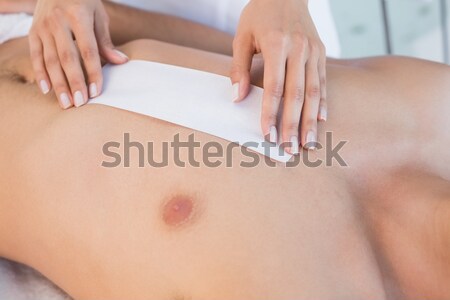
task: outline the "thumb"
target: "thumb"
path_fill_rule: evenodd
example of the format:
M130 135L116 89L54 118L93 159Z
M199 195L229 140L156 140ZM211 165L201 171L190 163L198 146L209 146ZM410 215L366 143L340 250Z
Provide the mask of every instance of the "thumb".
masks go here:
M109 23L106 16L103 18L98 18L95 22L95 30L99 51L102 57L108 62L114 64L122 64L128 62L129 58L122 52L116 49L113 44L112 41L109 29Z
M230 75L233 88L232 97L233 102L239 102L246 98L250 91L250 81L251 83L250 73L252 62L253 57L255 52L251 38L252 37L245 37L237 36L233 43L233 57L231 71Z

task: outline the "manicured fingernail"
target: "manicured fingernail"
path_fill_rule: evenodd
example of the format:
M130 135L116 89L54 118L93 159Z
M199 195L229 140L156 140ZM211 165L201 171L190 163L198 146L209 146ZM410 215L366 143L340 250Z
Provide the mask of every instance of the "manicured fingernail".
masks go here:
M232 101L234 102L238 102L239 100L239 96L240 84L238 83L236 83L232 85Z
M296 136L292 136L290 140L291 145L290 152L292 155L296 155L299 154L299 144L298 137Z
M120 51L116 49L114 51L122 58L128 60L129 60L129 57L127 55Z
M40 82L40 86L41 90L44 95L49 93L50 89L49 90L49 86L46 80L41 80Z
M278 135L277 130L275 126L271 126L270 129L269 135L269 139L270 143L277 144L278 142Z
M97 85L96 83L91 83L89 86L89 92L90 98L94 98L98 96L98 92Z
M72 106L72 105L68 96L66 93L62 93L60 96L60 102L61 106L63 109L67 109Z
M316 135L313 131L309 131L307 135L305 148L309 150L315 150L316 148Z
M320 110L320 118L319 116L320 121L327 121L327 109L325 107L321 107Z
M82 92L78 91L77 90L74 94L74 103L76 107L79 107L85 104L85 102Z

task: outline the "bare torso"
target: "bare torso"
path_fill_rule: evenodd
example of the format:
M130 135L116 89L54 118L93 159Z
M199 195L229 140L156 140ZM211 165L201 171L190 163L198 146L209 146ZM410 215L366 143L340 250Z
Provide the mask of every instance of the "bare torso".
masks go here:
M0 186L0 234L3 238L0 254L36 268L77 299L129 299L322 299L449 298L448 220L450 213L449 163L450 129L449 68L415 60L386 58L352 62L333 62L328 66L331 120L321 126L321 141L325 141L325 132L332 131L334 142L349 141L340 154L350 167L339 166L311 168L301 165L295 168L259 166L254 168L217 168L195 167L137 168L137 154L132 152L132 168L101 168L103 144L112 141L122 141L124 133L130 133L134 141L154 142L155 149L178 133L185 141L193 131L149 118L107 107L94 105L62 113L54 99L41 97L35 87L5 75L1 82L0 141L2 148ZM133 58L145 59L227 74L229 57L148 41L140 41L125 46L123 50ZM187 219L173 227L164 216L166 207L178 199L192 203ZM202 144L213 140L227 146L225 141L200 133L194 133ZM27 59L22 64L15 59L21 74L28 74ZM326 159L326 149L310 154L311 158ZM237 164L244 158L235 150L234 160ZM21 41L4 47L22 47ZM255 74L260 73L255 61Z

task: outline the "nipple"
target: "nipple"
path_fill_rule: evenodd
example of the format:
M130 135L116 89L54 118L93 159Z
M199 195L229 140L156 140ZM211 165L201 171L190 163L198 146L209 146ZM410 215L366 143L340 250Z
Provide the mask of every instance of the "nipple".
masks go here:
M190 220L192 216L194 208L194 204L193 200L189 197L185 196L175 196L166 203L163 208L163 216L162 216L164 223L171 227L177 227Z

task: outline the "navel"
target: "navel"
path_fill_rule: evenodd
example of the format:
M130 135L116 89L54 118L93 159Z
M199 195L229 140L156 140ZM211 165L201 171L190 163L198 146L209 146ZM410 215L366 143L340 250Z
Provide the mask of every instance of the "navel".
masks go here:
M194 213L195 203L191 197L179 195L180 196L175 196L171 198L164 204L162 212L162 218L165 224L171 227L177 227L182 225L188 222L192 217Z

